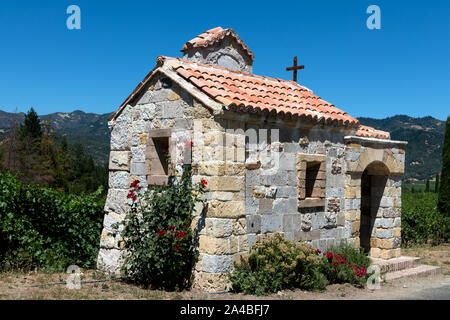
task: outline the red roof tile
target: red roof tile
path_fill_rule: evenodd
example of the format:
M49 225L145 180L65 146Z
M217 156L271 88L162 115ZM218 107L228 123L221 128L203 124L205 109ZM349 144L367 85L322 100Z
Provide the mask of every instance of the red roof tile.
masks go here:
M189 83L201 93L229 109L242 112L273 114L280 117L308 119L317 122L332 125L341 125L356 128L356 136L384 139L390 139L390 133L359 124L359 121L333 105L325 101L308 89L292 81L255 75L211 65L191 62L183 59L159 56L155 67L136 88L108 120L114 120L128 104L139 95L141 91L154 75L160 70L164 72L173 72Z
M184 52L192 48L207 47L212 45L221 40L226 36L230 36L234 38L237 42L247 53L250 57L253 62L254 58L254 54L247 46L231 28L227 29L222 29L221 27L218 27L208 30L189 41L184 45L181 51Z
M360 126L357 132L356 131L356 136L365 137L375 138L384 139L390 139L390 133L385 131L377 130L371 127L363 125L360 125Z
M292 117L302 117L331 124L350 126L358 126L358 120L312 93L310 90L292 81L254 75L210 65L195 63L178 58L166 58L175 72L217 101L237 111L252 112L265 112Z

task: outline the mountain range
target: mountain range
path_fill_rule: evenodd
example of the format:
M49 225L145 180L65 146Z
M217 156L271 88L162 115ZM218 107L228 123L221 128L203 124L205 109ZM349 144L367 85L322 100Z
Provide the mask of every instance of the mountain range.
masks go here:
M436 173L440 172L442 147L445 127L445 122L431 117L415 118L404 115L398 115L382 119L377 119L362 117L358 118L361 124L367 125L377 129L390 132L392 140L408 141L406 150L405 173L404 177L406 181L414 181L423 180L428 178L433 179ZM50 120L53 126L60 135L65 135L69 144L76 142L81 142L88 153L90 153L98 164L104 164L108 161L110 133L107 124L111 113L103 114L87 113L78 110L70 113L59 112L40 116L41 122ZM23 123L25 113L9 113L0 110L0 139L6 135L15 122Z

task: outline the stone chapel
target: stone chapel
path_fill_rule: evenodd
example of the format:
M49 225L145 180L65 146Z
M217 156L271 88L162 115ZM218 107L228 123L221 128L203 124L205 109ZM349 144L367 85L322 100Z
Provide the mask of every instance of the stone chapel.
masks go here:
M112 224L123 220L128 210L127 195L131 181L138 179L143 186L167 183L170 173L161 156L162 150L168 150L173 161L191 163L195 181L206 180L208 192L204 195L205 206L197 210L193 226L199 234L199 259L194 271L194 286L209 291L226 289L226 274L233 270L234 262L247 252L258 236L281 231L287 239L306 241L323 251L344 239L362 247L374 258L388 259L400 256L401 230L401 179L404 169L406 142L390 140L390 134L360 124L358 120L320 97L307 88L293 81L252 74L254 54L233 30L218 27L200 34L182 47L183 58L157 57L155 66L109 119L111 134L111 149L109 167L109 189L105 208L104 229L102 234L97 268L115 272L120 266L121 249L119 239L109 234ZM187 139L193 142L189 160L181 152ZM271 153L277 158L266 156Z

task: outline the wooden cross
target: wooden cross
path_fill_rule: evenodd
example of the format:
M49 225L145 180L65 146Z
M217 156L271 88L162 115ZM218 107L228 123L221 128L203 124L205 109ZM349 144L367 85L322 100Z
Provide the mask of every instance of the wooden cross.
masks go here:
M296 82L297 82L297 70L304 69L304 65L297 66L297 56L295 56L294 59L294 66L286 68L286 71L294 71L293 76L293 81Z

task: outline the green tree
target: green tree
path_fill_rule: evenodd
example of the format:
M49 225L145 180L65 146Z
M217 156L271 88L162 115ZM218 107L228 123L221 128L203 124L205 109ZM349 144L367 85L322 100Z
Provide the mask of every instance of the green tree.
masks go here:
M440 176L438 172L436 175L436 179L435 188L434 192L437 193L439 192L440 182Z
M34 141L41 138L43 133L42 130L40 123L40 120L37 114L33 108L31 108L25 116L24 123L21 127L21 133L23 137L27 137L31 138L32 141Z
M447 119L446 124L443 147L442 152L442 168L440 180L440 184L438 198L438 208L441 213L445 215L450 215L450 115Z
M427 178L426 183L425 192L430 192L430 183L429 178Z

